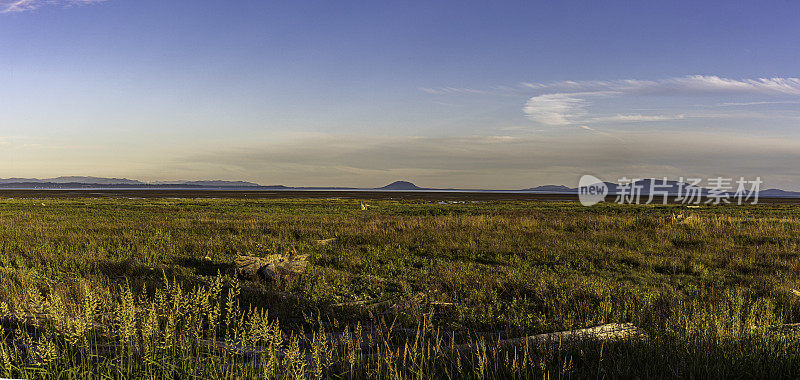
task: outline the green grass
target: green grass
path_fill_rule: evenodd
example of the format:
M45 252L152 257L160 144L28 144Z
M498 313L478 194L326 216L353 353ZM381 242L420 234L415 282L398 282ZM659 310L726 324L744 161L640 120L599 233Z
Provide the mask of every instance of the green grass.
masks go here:
M82 377L90 373L114 377L260 377L268 367L272 376L381 377L533 377L566 376L589 377L800 377L800 335L792 329L758 328L800 321L800 297L791 291L800 288L800 207L791 205L723 206L708 207L601 205L586 209L574 203L502 201L443 205L417 202L370 201L365 212L352 200L204 200L49 199L43 200L0 200L0 309L4 337L0 346L0 376ZM491 340L612 323L629 321L646 330L650 340L606 343L584 342L580 346L497 348ZM260 255L291 252L311 254L307 273L266 284L236 280L233 261L237 254ZM232 349L211 350L200 341L215 340L267 350L251 356ZM479 342L482 338L488 349L451 354L435 352L451 343ZM338 238L327 246L316 245L316 239ZM354 337L358 325L371 336ZM351 307L331 306L362 301ZM129 360L147 354L148 360Z

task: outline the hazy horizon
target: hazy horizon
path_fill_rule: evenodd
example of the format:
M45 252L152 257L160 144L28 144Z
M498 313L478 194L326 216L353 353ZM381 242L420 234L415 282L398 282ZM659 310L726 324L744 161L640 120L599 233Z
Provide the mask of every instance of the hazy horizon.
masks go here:
M0 161L0 177L42 178L80 176L128 178L151 182L169 180L213 180L252 181L263 185L379 187L400 179L425 187L519 189L552 184L575 187L581 174L591 174L610 182L622 177L762 177L766 187L800 191L800 173L795 168L800 159L800 28L796 27L800 3L781 1L752 3L708 2L607 2L505 3L283 2L246 1L0 0Z

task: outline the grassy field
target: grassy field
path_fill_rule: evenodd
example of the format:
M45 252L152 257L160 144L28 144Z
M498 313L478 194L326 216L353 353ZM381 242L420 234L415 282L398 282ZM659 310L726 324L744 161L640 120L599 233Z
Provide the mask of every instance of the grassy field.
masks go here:
M800 206L778 204L705 207L602 205L586 208L570 202L497 201L456 203L374 200L366 210L355 200L248 199L79 199L0 199L0 377L207 378L261 377L404 378L456 377L492 378L589 377L800 377L800 329L783 325L800 321ZM647 339L559 344L500 346L497 340L612 323L632 323L647 332ZM241 254L257 256L288 252L310 255L307 271L269 283L237 280L234 259ZM337 238L323 245L316 241Z

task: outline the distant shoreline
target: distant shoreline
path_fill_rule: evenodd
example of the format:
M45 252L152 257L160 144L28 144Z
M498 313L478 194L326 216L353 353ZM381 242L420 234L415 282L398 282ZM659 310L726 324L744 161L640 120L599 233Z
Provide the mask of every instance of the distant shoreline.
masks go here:
M190 199L294 199L357 199L364 200L373 199L396 200L441 201L553 201L578 202L578 195L573 193L555 193L512 191L429 190L385 190L363 189L336 189L326 190L304 189L275 189L271 190L257 189L215 189L209 188L199 189L195 188L187 189L174 188L166 189L134 188L122 188L36 189L14 189L2 188L0 192L0 198L30 199L43 198L113 198L150 199L167 198ZM761 196L760 201L764 203L783 203L800 204L800 197L784 196ZM612 202L616 196L608 196L605 201ZM655 196L655 203L661 203L661 197ZM670 203L674 203L674 197L669 198Z

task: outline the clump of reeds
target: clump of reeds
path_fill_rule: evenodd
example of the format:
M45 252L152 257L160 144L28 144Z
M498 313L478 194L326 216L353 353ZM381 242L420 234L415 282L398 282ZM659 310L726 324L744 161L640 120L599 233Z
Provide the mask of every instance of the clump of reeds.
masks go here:
M766 298L753 298L740 291L727 291L719 301L705 306L695 301L671 303L669 310L662 310L662 328L651 328L650 339L602 343L591 341L541 345L525 342L515 345L502 345L495 339L462 332L444 331L425 318L414 329L395 326L396 320L376 319L366 325L323 321L320 314L292 326L284 326L265 309L241 304L239 282L226 276L214 276L207 284L187 287L165 277L161 286L136 292L126 281L109 298L98 294L84 280L80 289L81 303L69 305L54 287L41 290L31 286L23 292L26 304L0 302L0 377L37 377L96 376L130 378L294 378L359 377L404 378L455 377L496 378L578 374L609 374L619 360L635 363L657 355L675 355L659 365L673 365L685 355L700 349L710 349L712 355L751 355L754 359L780 348L785 358L798 357L796 333L775 333L782 320L773 303ZM746 342L762 344L761 348L745 347ZM684 364L683 370L697 370ZM650 367L654 372L667 369Z

